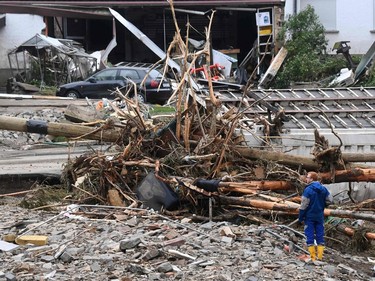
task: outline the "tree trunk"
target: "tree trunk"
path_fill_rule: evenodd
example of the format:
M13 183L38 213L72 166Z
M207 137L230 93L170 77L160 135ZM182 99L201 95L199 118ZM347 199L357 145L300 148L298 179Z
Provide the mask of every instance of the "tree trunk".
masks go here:
M252 159L261 159L270 161L274 161L280 164L296 167L301 166L306 169L311 170L318 170L319 166L312 157L308 157L298 156L287 154L282 152L278 152L262 150L245 147L236 146L231 149L244 157Z
M342 153L342 157L345 163L346 162L350 162L348 163L357 162L363 162L361 163L368 162L375 162L375 153L362 153L364 154L356 153Z
M81 137L85 139L98 140L109 142L117 142L121 137L121 131L111 128L100 130L96 127L90 127L78 125L41 121L42 120L30 120L21 118L2 116L0 116L0 130L6 130L26 132L32 133L47 134L55 136L76 137Z
M375 215L373 214L366 213L362 212L358 212L346 210L339 210L329 209L325 209L324 211L324 215L327 216L331 216L345 218L360 219L368 221L375 221Z
M231 149L245 157L251 159L262 159L270 161L274 161L278 163L294 167L302 166L304 168L308 170L317 170L320 166L315 162L313 157L309 157L293 155L280 152L271 151L256 149L245 147L236 146ZM367 153L363 154L355 153L342 153L342 157L345 163L360 162L375 162L375 153Z
M338 170L335 172L334 179L336 183L341 182L375 182L375 167L374 169L370 169L352 168L354 169L346 170ZM330 183L331 181L331 177L332 177L331 173L321 173L320 176L322 180L323 183Z
M230 192L230 191L234 192L247 193L248 190L250 194L254 193L255 190L288 190L293 188L293 186L291 182L283 181L246 181L244 182L220 182L219 186L222 191L226 192Z
M266 209L280 211L287 211L291 213L292 214L298 214L298 212L299 204L294 203L290 202L286 203L279 203L267 201L252 199L248 199L241 197L235 197L225 196L219 195L220 202L223 204L229 204L234 205L247 206L256 208L261 209Z
M286 211L291 213L289 214L298 214L299 204L294 203L290 202L283 203L273 202L258 200L248 199L241 197L232 197L219 195L220 201L223 204L227 204L245 206L257 208L262 209L266 209L278 211ZM323 214L326 216L330 216L346 218L360 219L368 221L375 221L375 215L366 213L356 212L343 210L339 210L325 209Z

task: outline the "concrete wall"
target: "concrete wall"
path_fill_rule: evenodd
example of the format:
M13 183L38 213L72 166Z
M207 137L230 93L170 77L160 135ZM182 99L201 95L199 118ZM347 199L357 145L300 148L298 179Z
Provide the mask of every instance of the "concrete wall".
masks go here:
M6 87L6 82L10 74L8 58L8 52L29 39L37 33L41 33L42 29L46 27L45 26L42 16L35 15L15 14L6 14L6 25L0 28L0 88Z
M375 4L373 0L363 0L359 1L347 0L326 0L327 2L336 1L336 28L326 33L326 38L329 40L328 47L331 54L336 52L331 50L335 42L340 41L350 41L351 50L350 51L351 54L364 54L375 40L375 10L374 6ZM295 10L300 11L300 7L301 1L309 2L309 1L303 0L286 0L285 11L286 18L290 15L292 15ZM312 4L315 1L310 1Z

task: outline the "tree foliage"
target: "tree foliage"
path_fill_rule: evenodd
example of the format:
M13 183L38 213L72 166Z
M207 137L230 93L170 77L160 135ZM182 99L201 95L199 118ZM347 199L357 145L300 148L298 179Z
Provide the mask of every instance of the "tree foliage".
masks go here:
M275 86L279 88L289 87L292 82L310 82L319 80L326 77L327 68L331 68L334 64L326 53L328 41L325 37L325 31L324 27L320 22L318 16L316 15L313 7L309 5L306 9L297 14L290 17L284 24L279 34L278 40L284 44L284 46L288 51L288 55L283 64L275 80ZM339 71L340 67L333 71Z

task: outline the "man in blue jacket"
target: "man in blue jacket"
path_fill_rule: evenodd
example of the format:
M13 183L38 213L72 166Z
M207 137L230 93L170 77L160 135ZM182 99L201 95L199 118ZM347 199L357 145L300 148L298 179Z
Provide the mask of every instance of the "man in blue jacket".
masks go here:
M315 239L317 246L317 258L322 261L324 249L324 208L333 202L333 198L329 191L318 181L318 174L315 172L308 172L305 179L307 184L302 195L302 200L299 212L299 222L305 224L304 230L306 237L307 246L312 260L316 261L316 253L314 241Z

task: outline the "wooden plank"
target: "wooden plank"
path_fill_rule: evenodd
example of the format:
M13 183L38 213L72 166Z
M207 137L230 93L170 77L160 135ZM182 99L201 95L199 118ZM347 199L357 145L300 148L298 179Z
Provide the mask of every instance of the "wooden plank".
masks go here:
M286 48L282 47L275 57L272 61L270 66L269 67L266 72L261 79L258 86L261 87L265 87L276 75L286 57L288 53Z

